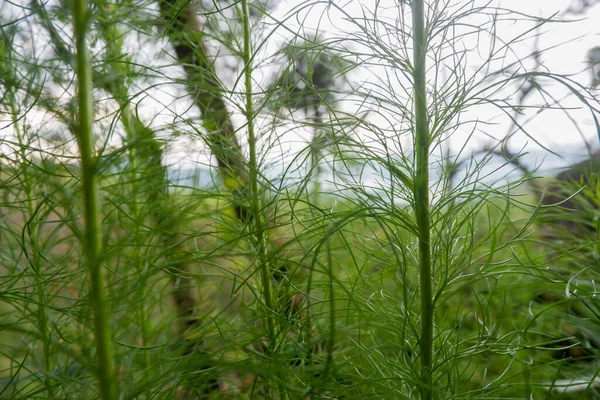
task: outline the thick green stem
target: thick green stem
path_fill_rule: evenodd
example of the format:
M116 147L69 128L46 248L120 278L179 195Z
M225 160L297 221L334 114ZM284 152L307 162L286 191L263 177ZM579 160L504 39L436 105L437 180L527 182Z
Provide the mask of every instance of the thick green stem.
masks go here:
M73 0L74 31L76 44L76 71L78 78L78 101L79 111L78 132L77 136L81 158L82 179L84 199L84 219L85 223L84 252L85 261L89 270L90 288L90 300L94 314L94 331L96 342L96 355L98 366L97 375L100 393L100 397L105 400L117 399L118 395L113 375L114 371L111 338L110 322L105 292L105 283L101 260L101 241L100 208L97 167L93 146L93 110L92 73L88 50L85 39L89 21L88 4L86 0Z
M264 226L263 219L260 214L262 206L258 183L259 175L257 161L257 141L254 128L254 108L252 92L252 56L250 26L248 3L246 0L242 0L242 17L244 36L244 46L243 59L245 67L245 87L246 105L245 114L247 122L249 150L249 170L251 209L253 217L251 221L254 226L254 234L257 245L259 263L261 270L261 276L265 306L267 309L267 324L270 342L272 346L275 337L273 317L272 291L271 284L271 275L267 253L267 244L264 232Z
M420 355L421 371L421 400L432 400L432 382L433 328L432 271L430 240L429 173L429 151L430 137L427 112L425 59L427 46L424 23L424 0L413 0L412 4L413 24L413 42L414 70L413 74L415 99L416 129L415 135L416 157L416 175L414 191L415 195L415 212L419 235L418 240L419 254L421 321Z

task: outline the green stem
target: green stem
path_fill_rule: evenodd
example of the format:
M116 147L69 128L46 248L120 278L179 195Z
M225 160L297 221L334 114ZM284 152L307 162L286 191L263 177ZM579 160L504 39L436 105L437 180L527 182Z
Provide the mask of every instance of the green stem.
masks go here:
M134 231L135 245L132 256L133 262L139 272L138 276L141 280L145 269L145 262L142 256L142 250L145 245L146 239L142 234L141 228L144 224L144 216L138 206L140 199L140 191L139 184L141 175L140 170L144 164L149 168L149 162L143 158L143 154L149 152L142 147L148 143L142 136L146 129L138 119L133 115L129 101L130 97L125 81L129 73L128 57L123 51L123 36L111 13L111 9L118 9L110 7L111 3L104 2L101 15L100 32L107 46L106 59L110 64L110 69L113 78L103 84L105 90L112 94L120 109L120 120L123 125L129 150L128 155L131 174L131 201L129 205L131 213L135 222ZM150 332L146 309L143 299L145 299L145 285L140 283L136 298L142 300L137 309L141 328L142 347L148 347L150 339ZM150 352L145 353L145 367L150 365Z
M242 0L242 18L244 37L244 44L243 59L245 66L245 84L246 106L245 114L247 122L249 149L249 170L251 209L253 218L252 221L254 225L255 239L258 245L258 255L261 271L261 276L265 306L267 310L267 325L270 343L272 347L275 337L273 315L272 292L270 271L267 252L266 238L264 234L264 227L263 220L260 215L262 207L258 185L259 174L258 176L257 154L256 145L257 141L254 128L254 107L252 93L252 56L249 11L247 0Z
M117 390L113 376L114 371L111 341L111 333L105 289L104 276L101 261L101 241L100 208L97 167L93 147L93 102L91 65L85 39L87 29L89 21L88 4L86 0L73 0L74 31L76 46L76 71L78 78L79 131L77 136L81 158L82 180L84 199L84 218L85 224L84 247L84 257L89 270L90 288L90 300L94 314L94 330L97 352L96 356L98 365L97 375L101 399L112 400L118 397Z
M421 319L420 357L421 371L421 400L432 400L432 378L433 328L432 273L430 239L429 177L429 153L430 135L428 123L426 91L426 73L425 60L427 43L425 35L424 18L424 0L413 0L412 4L413 24L413 42L414 70L413 74L415 95L416 131L415 135L416 155L415 202L415 209L418 231Z
M143 276L146 264L142 256L141 251L145 245L145 238L142 234L141 227L145 223L144 218L138 206L138 201L140 201L138 182L140 178L140 174L138 170L138 153L135 147L140 139L137 134L138 132L134 127L133 118L129 104L125 101L118 101L121 108L121 120L125 131L128 142L131 146L129 150L129 161L131 172L131 183L132 197L130 205L131 209L131 213L135 222L134 230L135 242L135 247L133 250L133 262L137 269L138 273L138 279L143 279ZM140 284L136 298L142 301L138 305L138 315L141 327L141 331L142 347L148 347L150 339L150 333L148 320L146 312L145 297L145 284ZM149 368L150 362L150 353L146 351L145 360L145 366ZM126 90L124 86L120 89Z

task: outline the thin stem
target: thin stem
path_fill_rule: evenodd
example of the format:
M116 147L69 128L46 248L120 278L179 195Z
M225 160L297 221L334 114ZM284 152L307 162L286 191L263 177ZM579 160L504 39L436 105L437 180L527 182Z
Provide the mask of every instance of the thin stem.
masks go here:
M101 399L112 400L118 397L117 390L113 376L114 371L111 338L110 320L108 316L108 309L105 292L105 283L101 260L101 250L100 206L99 197L97 167L93 147L93 108L92 77L90 60L85 38L89 20L88 9L88 4L86 0L75 0L73 4L74 30L76 45L76 72L78 76L79 127L77 136L81 158L82 179L84 198L84 218L85 224L84 247L84 256L89 270L90 288L90 300L94 314L94 331L96 343L98 369L97 374Z
M313 129L313 136L310 148L311 161L310 170L314 175L313 181L314 181L312 198L310 199L312 204L317 207L321 206L321 189L322 167L319 159L323 144L321 142L319 135L322 128L323 121L319 109L319 105L314 105L314 114L313 121L315 125Z
M139 279L142 279L147 265L142 255L142 250L147 239L142 233L141 228L144 224L144 216L138 205L141 199L139 184L143 165L150 169L150 162L144 159L144 155L148 155L149 150L141 146L148 145L146 138L141 137L146 129L137 118L133 115L129 101L130 97L125 81L129 73L129 66L127 56L123 51L123 36L118 25L111 19L111 3L105 2L100 16L103 20L99 29L107 47L106 60L110 62L110 68L113 78L104 84L104 89L111 93L118 104L120 109L120 120L124 128L127 142L129 146L128 159L131 175L131 201L129 205L134 222L134 231L135 245L132 256L133 262L139 272ZM150 329L146 311L146 306L143 301L139 304L138 313L140 324L142 347L148 347L150 340ZM138 287L137 299L146 299L146 285L141 283ZM150 366L150 352L145 352L145 367ZM153 174L150 179L155 179Z
M432 400L432 382L433 328L432 273L430 241L429 175L429 151L430 137L427 112L425 56L427 43L426 42L424 22L424 0L413 0L412 5L413 27L413 44L414 67L413 77L414 81L416 124L415 142L416 148L415 209L418 231L421 319L420 357L421 367L421 400Z
M257 141L254 126L254 107L252 93L252 55L250 26L248 2L246 0L242 0L242 19L244 35L244 46L243 59L245 67L245 85L246 107L245 114L247 121L249 152L249 172L252 219L255 230L255 238L258 245L258 255L261 271L261 276L265 306L267 310L267 325L270 343L272 347L275 337L273 315L272 293L269 263L266 250L267 248L263 221L260 215L262 205L258 185L259 173L258 175L257 154L256 145Z
M50 376L54 368L54 361L51 349L51 334L48 309L50 302L45 277L40 255L40 239L38 235L38 226L35 222L37 210L34 191L32 184L33 179L30 173L28 164L27 151L28 145L25 141L25 136L19 125L18 114L14 92L10 91L8 95L10 111L17 140L20 145L19 155L21 159L23 184L26 198L27 208L27 212L25 220L31 221L31 226L28 230L32 255L31 262L36 271L33 275L35 277L38 294L38 301L37 312L38 326L43 343L44 365L45 370L48 375L45 381L49 397L54 397L53 387L54 383ZM26 247L26 243L24 241L21 246Z

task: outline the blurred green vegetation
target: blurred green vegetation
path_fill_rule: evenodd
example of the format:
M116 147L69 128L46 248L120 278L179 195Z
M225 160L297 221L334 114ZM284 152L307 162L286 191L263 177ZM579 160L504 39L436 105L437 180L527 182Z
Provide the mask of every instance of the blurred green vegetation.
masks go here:
M278 300L285 301L300 293L306 297L297 308L283 303L277 313L278 347L270 356L261 354L258 343L264 343L264 327L259 323L261 312L250 248L239 236L244 229L231 213L227 199L215 192L175 187L170 198L177 213L177 235L193 268L185 279L193 279L197 301L195 316L202 322L185 339L201 341L222 388L213 396L261 397L261 380L278 376L288 393L303 393L309 386L317 398L399 398L414 390L410 375L417 360L417 284L413 237L400 223L405 206L375 211L373 204L323 195L321 207L283 201L267 233L281 245L269 251L271 263L283 276L276 284ZM568 396L547 389L551 382L594 377L600 344L595 281L598 272L595 233L556 226L539 215L552 210L541 210L535 197L525 185L509 196L499 191L492 195L471 191L459 207L453 206L453 219L440 218L435 226L436 364L445 373L437 376L440 398L597 398L595 386ZM90 369L94 358L86 280L79 261L77 179L67 167L45 162L43 168L30 165L31 173L23 175L19 167L5 168L2 215L2 398L36 398L51 378L57 398L93 398L94 386ZM140 261L129 213L125 174L106 174L102 178L104 243L119 373L117 378L125 394L169 399L177 393L177 381L195 380L193 372L209 361L200 357L183 357L174 337L178 335L172 299L171 271L152 227L135 227L136 235L143 235L142 268L132 264ZM22 205L24 176L37 188L53 196L34 198L36 214L28 217ZM40 305L46 310L52 330L45 344L37 325ZM43 371L43 346L48 345L55 361L54 371ZM589 211L595 214L598 199L595 185L589 185L578 194L596 202ZM145 310L148 342L141 346L140 307ZM539 228L549 226L556 231L551 242ZM42 290L47 304L36 302ZM145 288L143 298L138 297L140 285ZM441 205L436 212L447 213Z

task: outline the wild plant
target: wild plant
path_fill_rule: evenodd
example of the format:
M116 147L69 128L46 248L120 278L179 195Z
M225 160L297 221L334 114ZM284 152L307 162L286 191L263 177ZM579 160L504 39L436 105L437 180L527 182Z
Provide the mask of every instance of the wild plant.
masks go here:
M270 2L195 2L168 0L141 2L31 2L27 6L11 3L2 7L0 53L2 125L1 196L0 393L3 398L275 398L279 399L334 398L433 399L468 398L560 398L584 392L593 399L597 373L582 374L581 358L596 368L595 331L597 320L594 252L595 236L559 255L570 262L559 267L539 239L539 227L548 204L524 191L528 179L503 175L515 163L509 158L497 171L490 162L506 141L503 131L537 140L522 120L523 113L572 112L557 99L525 110L521 101L531 92L546 96L558 85L596 120L599 105L594 93L571 77L540 70L535 63L544 49L521 56L523 43L560 19L531 16L477 1L347 2L300 2L287 9ZM594 214L599 202L590 183L581 190ZM516 33L507 29L515 20L523 30ZM194 171L181 181L176 171Z

